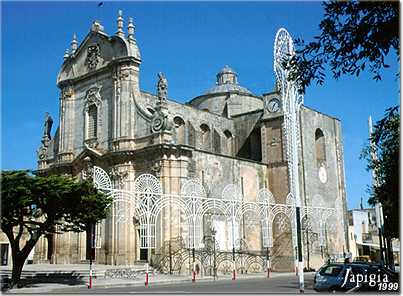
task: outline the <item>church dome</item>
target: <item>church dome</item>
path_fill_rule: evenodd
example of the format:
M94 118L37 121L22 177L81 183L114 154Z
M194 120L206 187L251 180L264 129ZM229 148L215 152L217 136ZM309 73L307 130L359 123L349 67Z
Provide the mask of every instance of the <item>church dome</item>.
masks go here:
M227 65L226 64L217 75L217 76L221 74L233 74L237 75L235 71Z
M238 76L236 72L231 68L227 65L226 64L222 70L216 75L217 79L216 84L217 85L205 92L205 95L218 93L231 92L237 92L247 94L252 94L249 90L243 87L238 84Z

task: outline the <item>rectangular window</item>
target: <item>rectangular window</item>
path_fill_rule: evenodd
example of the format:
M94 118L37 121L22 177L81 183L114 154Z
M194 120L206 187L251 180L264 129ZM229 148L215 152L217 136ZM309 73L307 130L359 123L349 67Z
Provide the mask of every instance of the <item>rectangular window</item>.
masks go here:
M343 268L343 266L339 265L331 265L324 267L320 272L321 275L334 276L338 276L342 270Z
M102 226L101 222L96 224L95 243L95 248L101 248L102 244Z
M88 118L87 133L88 139L96 138L97 136L97 108L95 105L91 105L88 109Z

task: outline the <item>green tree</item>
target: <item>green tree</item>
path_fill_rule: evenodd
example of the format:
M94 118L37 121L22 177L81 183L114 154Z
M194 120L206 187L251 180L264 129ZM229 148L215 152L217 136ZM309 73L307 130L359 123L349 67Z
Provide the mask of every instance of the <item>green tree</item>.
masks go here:
M291 69L289 79L298 81L302 93L313 82L322 85L326 76L324 67L329 66L333 78L337 79L343 74L359 76L362 71L368 68L375 80L381 80L381 70L390 66L384 62L386 57L392 50L399 57L400 42L399 35L399 1L329 1L322 4L324 11L324 17L319 25L320 33L312 42L306 42L301 39L296 39L296 55L290 58L289 68Z
M366 159L368 163L367 170L373 170L375 179L370 191L371 195L368 201L370 205L374 205L378 202L382 202L385 218L385 235L388 237L399 238L399 173L400 161L399 157L400 149L400 115L398 106L386 110L385 116L375 124L373 133L371 134L370 143L363 149L362 158Z
M53 233L71 231L79 232L85 230L92 224L106 218L112 199L97 190L90 181L77 181L67 177L55 175L45 176L35 176L26 171L2 171L1 178L2 192L1 209L1 229L9 239L12 252L12 274L11 285L13 286L18 283L26 259L41 236Z

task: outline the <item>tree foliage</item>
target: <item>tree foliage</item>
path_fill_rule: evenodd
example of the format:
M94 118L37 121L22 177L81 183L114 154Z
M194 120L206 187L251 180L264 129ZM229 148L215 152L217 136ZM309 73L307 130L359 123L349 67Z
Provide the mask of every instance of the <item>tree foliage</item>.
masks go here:
M302 92L314 81L322 86L326 77L325 66L329 66L333 76L336 80L343 74L359 76L362 71L369 69L375 80L381 80L381 70L390 66L384 62L386 57L392 49L399 58L399 1L331 1L322 3L324 10L324 17L319 26L320 34L311 42L306 42L301 39L296 39L296 56L290 57L291 61L288 65L290 69L289 79L298 81Z
M77 181L67 177L55 175L45 176L34 176L28 171L3 171L1 175L2 192L1 209L1 229L7 236L10 242L13 264L12 285L16 284L19 280L24 263L29 254L41 236L58 232L73 231L77 232L86 230L92 224L106 218L108 211L108 207L112 202L111 198L99 192L90 181Z
M399 157L400 149L400 115L398 106L386 110L385 116L375 124L373 133L371 134L370 143L363 149L362 158L366 159L368 163L367 169L374 171L374 181L371 190L371 195L368 201L370 205L375 205L377 201L382 203L385 217L385 231L392 237L399 238L399 173L400 161Z

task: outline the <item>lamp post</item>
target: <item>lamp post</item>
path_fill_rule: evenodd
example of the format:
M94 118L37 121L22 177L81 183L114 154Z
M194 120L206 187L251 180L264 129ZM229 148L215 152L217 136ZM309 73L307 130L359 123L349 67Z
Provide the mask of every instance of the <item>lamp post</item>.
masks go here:
M172 258L171 243L171 239L170 237L169 244L169 273L172 274Z
M213 242L213 257L214 255L213 264L213 275L215 281L216 278L216 246L215 239L216 231L213 227L211 231Z
M193 231L192 236L192 279L192 283L195 283L196 279L196 262L195 258L196 238L196 198L194 197L192 197L192 221L193 226L192 231Z
M233 265L232 280L235 280L236 278L236 271L235 254L235 229L234 231L235 223L235 202L233 202L232 213L232 259Z
M270 273L271 269L270 262L270 251L268 245L267 247L266 253L267 265L267 278L270 278Z
M310 268L310 254L309 243L310 245L309 240L309 231L310 230L306 229L306 235L307 251L307 268L309 272Z

